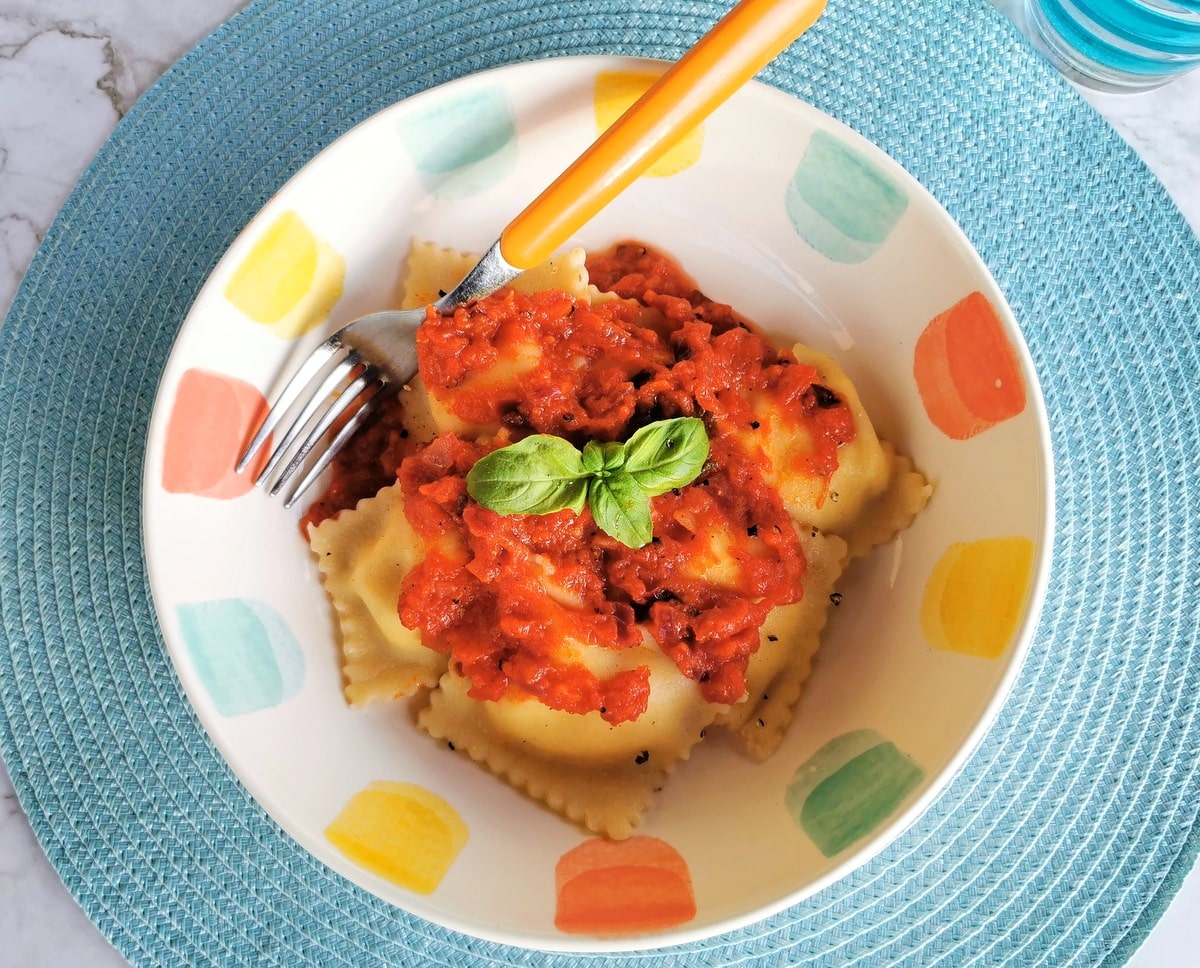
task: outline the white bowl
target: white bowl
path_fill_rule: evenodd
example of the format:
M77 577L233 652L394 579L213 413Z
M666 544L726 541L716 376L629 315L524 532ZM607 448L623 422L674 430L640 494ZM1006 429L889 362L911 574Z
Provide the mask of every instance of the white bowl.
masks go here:
M319 339L356 316L391 304L404 253L413 235L476 252L595 137L597 73L654 70L654 63L615 58L562 58L471 76L393 106L346 134L286 184L234 243L194 303L164 372L149 436L144 493L146 549L155 606L180 680L210 736L246 787L288 834L342 875L409 912L476 936L540 949L611 950L674 944L729 930L794 904L867 861L914 821L963 764L1001 705L1025 654L1039 611L1049 565L1053 507L1048 425L1029 353L1000 291L962 233L930 195L888 157L841 124L775 89L752 83L707 121L695 152L675 155L672 175L642 178L581 232L578 243L596 248L630 236L674 255L710 296L730 303L773 335L831 353L854 380L880 434L912 457L936 487L930 506L899 539L851 566L816 664L781 750L763 764L750 761L726 742L707 741L673 774L622 861L623 875L588 870L569 890L597 905L598 934L559 918L555 867L590 836L418 732L407 704L367 712L348 709L342 694L335 623L296 519L230 474L229 465L256 408ZM377 780L407 783L435 794L466 826L466 843L445 870L428 871L429 894L371 872L340 852L323 833L356 794ZM321 325L295 338L253 321L224 292L255 243L288 221L316 265L313 284L281 326L312 316ZM626 876L634 898L647 877L667 886L658 915L631 934L628 909L599 887Z

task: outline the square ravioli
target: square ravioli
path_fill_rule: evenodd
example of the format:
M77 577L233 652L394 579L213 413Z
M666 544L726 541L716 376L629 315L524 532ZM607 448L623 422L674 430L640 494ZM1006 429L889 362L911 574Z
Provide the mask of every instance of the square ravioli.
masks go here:
M419 377L369 422L358 451L334 464L335 487L309 511L310 541L341 628L346 695L353 706L422 693L417 726L538 801L596 833L619 839L632 832L671 772L712 728L726 727L756 759L776 750L799 702L844 564L896 536L925 505L932 489L910 460L879 440L851 382L832 359L802 346L775 349L729 306L709 300L671 260L640 243L623 243L599 254L572 250L479 302L428 318L418 334ZM476 257L414 241L398 298L402 306L424 305L457 282ZM666 430L688 422L701 426L702 450L686 480L670 478L680 459ZM482 489L484 465L504 472ZM648 439L666 448L647 457Z

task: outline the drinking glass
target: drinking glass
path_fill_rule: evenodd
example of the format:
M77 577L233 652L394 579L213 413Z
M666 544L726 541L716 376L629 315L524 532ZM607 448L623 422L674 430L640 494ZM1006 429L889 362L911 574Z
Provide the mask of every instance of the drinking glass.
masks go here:
M1115 91L1136 91L1157 87L1200 64L1200 0L1026 0L1026 16L1034 40L1068 77L1092 88Z

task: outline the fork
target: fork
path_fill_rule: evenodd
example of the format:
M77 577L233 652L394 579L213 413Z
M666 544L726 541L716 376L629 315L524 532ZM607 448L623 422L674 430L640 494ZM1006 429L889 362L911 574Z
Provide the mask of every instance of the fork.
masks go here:
M347 411L351 414L285 498L284 506L289 509L310 487L369 416L387 392L410 381L418 373L415 333L426 317L426 308L412 310L384 311L361 317L341 328L313 350L277 396L236 465L237 474L244 472L291 409L297 405L305 388L320 379L255 479L255 485L263 485L291 453L268 493L275 497L298 471L332 427ZM505 262L496 243L455 288L432 304L436 311L445 312L495 291L523 271Z
M432 305L439 312L482 298L548 258L567 239L817 20L827 0L741 0L574 162L503 229L498 239L459 285ZM254 482L261 486L283 465L268 492L276 496L303 466L336 423L349 414L283 502L289 509L320 475L386 394L412 379L418 370L414 334L427 315L423 309L381 312L359 318L337 331L311 353L276 398L235 467L242 474L291 410L300 408Z

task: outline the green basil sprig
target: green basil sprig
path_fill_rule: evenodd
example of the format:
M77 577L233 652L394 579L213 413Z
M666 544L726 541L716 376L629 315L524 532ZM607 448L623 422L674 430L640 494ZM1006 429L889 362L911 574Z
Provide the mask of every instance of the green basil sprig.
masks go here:
M468 492L479 504L501 514L544 514L566 509L580 513L586 504L599 528L631 548L641 548L653 538L649 498L692 482L702 469L709 452L709 441L701 419L689 417L657 421L637 430L625 443L588 441L581 452L564 439L548 435L534 435L489 454L477 461L466 478Z

